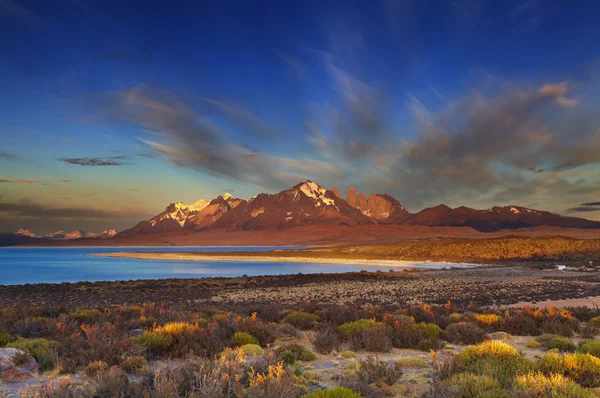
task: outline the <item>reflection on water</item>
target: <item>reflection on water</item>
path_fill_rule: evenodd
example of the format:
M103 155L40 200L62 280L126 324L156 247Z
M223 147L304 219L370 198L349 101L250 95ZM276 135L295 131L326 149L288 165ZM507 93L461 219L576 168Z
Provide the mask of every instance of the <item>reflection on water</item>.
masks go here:
M121 251L161 251L194 251L198 252L215 251L261 251L277 249L296 249L301 247L170 247L58 247L0 248L0 284L51 283L70 282L174 278L199 277L225 277L246 275L251 276L280 274L346 272L363 269L388 271L390 266L367 266L308 263L296 263L210 262L163 261L104 257L91 257L87 254ZM451 265L440 263L406 263L407 268L416 267L439 268Z

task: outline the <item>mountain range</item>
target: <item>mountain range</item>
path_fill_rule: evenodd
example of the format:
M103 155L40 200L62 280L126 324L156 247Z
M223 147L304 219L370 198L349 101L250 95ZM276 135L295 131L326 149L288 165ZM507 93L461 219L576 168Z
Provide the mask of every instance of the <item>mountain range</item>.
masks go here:
M493 207L484 211L462 206L454 209L442 204L413 213L409 212L396 198L384 193L365 194L350 187L345 199L335 187L329 190L312 181L305 181L279 193L271 194L261 193L248 200L236 198L227 193L212 200L200 200L190 204L179 202L170 204L163 212L128 229L117 233L113 230L107 230L97 234L87 233L77 230L69 233L59 232L38 236L27 230L20 230L15 234L1 234L0 245L11 240L12 235L17 243L77 240L83 238L102 238L108 245L112 238L130 240L146 236L158 237L162 236L187 235L207 231L231 232L236 231L268 231L279 232L303 230L295 227L309 227L333 230L337 228L370 229L385 225L409 227L468 227L478 232L485 233L507 230L518 230L534 227L547 227L581 229L600 229L600 222L581 218L561 216L555 213L516 206ZM379 236L387 234L383 230Z
M239 199L226 194L211 201L201 201L188 205L178 202L169 205L164 212L127 230L120 232L117 236L132 236L142 233L156 233L186 230L193 231L216 229L237 230L287 229L299 226L314 225L331 225L353 227L364 225L391 224L437 227L449 226L460 227L470 227L481 232L491 232L506 229L515 229L539 226L548 226L572 228L600 228L600 222L579 218L562 216L552 212L536 210L518 206L495 207L485 210L478 210L462 206L454 209L442 204L412 214L395 198L387 194L372 194L368 196L361 192L356 193L354 186L350 188L345 199L336 188L328 190L311 181L307 181L275 194L262 193L248 200Z

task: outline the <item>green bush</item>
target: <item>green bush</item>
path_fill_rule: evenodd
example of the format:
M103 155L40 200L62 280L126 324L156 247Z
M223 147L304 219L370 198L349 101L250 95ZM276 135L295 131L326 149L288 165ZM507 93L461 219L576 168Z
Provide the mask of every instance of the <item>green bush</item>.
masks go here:
M344 337L349 340L350 344L353 349L364 349L373 352L389 352L392 347L392 337L391 328L386 324L373 320L362 319L352 322L343 324L338 327L338 332Z
M576 346L571 339L567 337L548 334L544 334L537 337L536 340L547 349L555 349L559 351L566 352L572 352L576 350Z
M463 344L476 344L485 340L487 335L485 331L474 323L470 322L459 322L449 325L446 329L446 339L452 343Z
M385 329L388 327L386 325L380 322L376 322L375 320L361 319L356 321L352 322L345 323L339 326L338 330L341 335L348 338L368 330L375 329Z
M502 392L500 382L496 379L487 375L479 375L472 373L458 373L443 382L444 396L466 398L473 398L480 397L485 393L500 391Z
M321 389L314 392L305 396L305 398L360 398L363 396L358 393L347 388L338 387L333 389Z
M600 316L596 316L596 317L591 318L588 323L593 326L598 327L600 328Z
M171 335L164 333L160 333L153 331L145 331L140 335L133 338L134 342L146 348L147 351L152 355L161 355L166 353L173 343L175 341Z
M95 322L102 316L102 312L96 309L80 309L68 315L75 320L80 323L91 323Z
M549 397L558 398L591 398L596 397L594 393L582 387L573 381L559 374L552 374L547 376L541 373L536 372L518 376L516 377L516 388L517 392L516 397L537 398Z
M600 341L596 340L585 340L580 343L578 348L577 351L579 353L587 353L600 358Z
M16 340L15 336L14 338L10 333L0 333L0 347L2 347Z
M122 362L120 367L124 371L129 374L136 375L141 375L148 374L150 370L148 363L143 356L132 356L127 358Z
M319 322L320 318L318 315L306 312L298 311L293 311L287 315L284 319L285 322L290 324L300 329L307 330L312 328Z
M258 345L256 344L247 344L242 346L241 345L240 349L243 353L250 356L253 355L260 355L264 354L264 349Z
M467 348L456 357L456 362L460 370L497 378L503 387L509 387L516 375L528 372L532 366L531 362L520 354L518 350L503 341L491 340Z
M98 361L91 362L85 367L84 372L87 377L92 378L96 377L99 373L107 372L109 369L109 365L105 362L100 360Z
M255 337L248 333L244 332L236 332L233 336L233 340L235 345L238 346L242 346L248 344L257 344L259 343L257 339Z
M434 340L439 338L443 330L436 324L422 322L415 325L420 331L424 339Z
M546 375L559 374L570 378L585 387L591 388L600 387L600 358L584 353L568 354L562 355L554 353L550 353L541 357L537 364L537 368Z
M316 359L317 355L308 349L298 344L289 344L284 346L278 350L278 356L285 362L283 363L292 364L297 361L312 361Z
M54 368L56 360L56 350L58 346L56 341L41 338L35 339L26 339L20 338L8 344L6 346L20 349L34 357L43 371L47 371Z

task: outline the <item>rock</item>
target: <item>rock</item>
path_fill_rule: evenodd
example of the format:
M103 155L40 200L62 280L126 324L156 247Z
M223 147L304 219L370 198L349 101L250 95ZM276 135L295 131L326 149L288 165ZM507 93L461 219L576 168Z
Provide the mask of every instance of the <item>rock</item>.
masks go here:
M16 348L0 348L0 380L4 380L9 382L33 377L38 375L38 365L36 361L33 357L21 350Z
M356 208L357 206L356 197L356 193L354 187L350 187L347 197L347 201L351 206Z
M142 329L133 329L128 332L128 335L133 336L138 336L142 334L143 334L144 330Z
M338 198L343 199L343 198L336 187L333 187L332 189L332 193Z

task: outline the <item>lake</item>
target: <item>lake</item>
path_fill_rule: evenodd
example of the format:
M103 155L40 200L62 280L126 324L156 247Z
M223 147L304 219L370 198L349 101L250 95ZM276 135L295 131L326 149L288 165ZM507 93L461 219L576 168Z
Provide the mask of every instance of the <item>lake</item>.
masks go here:
M373 271L377 270L388 271L391 266L366 266L308 263L295 263L217 262L164 261L102 257L92 257L87 255L94 253L142 251L191 251L198 252L247 251L263 251L277 249L298 249L303 247L170 247L14 247L0 248L0 284L9 285L31 283L57 283L66 282L177 278L210 277L224 277L306 273L325 273L358 271L362 269ZM453 266L449 263L406 262L405 268L440 268Z

